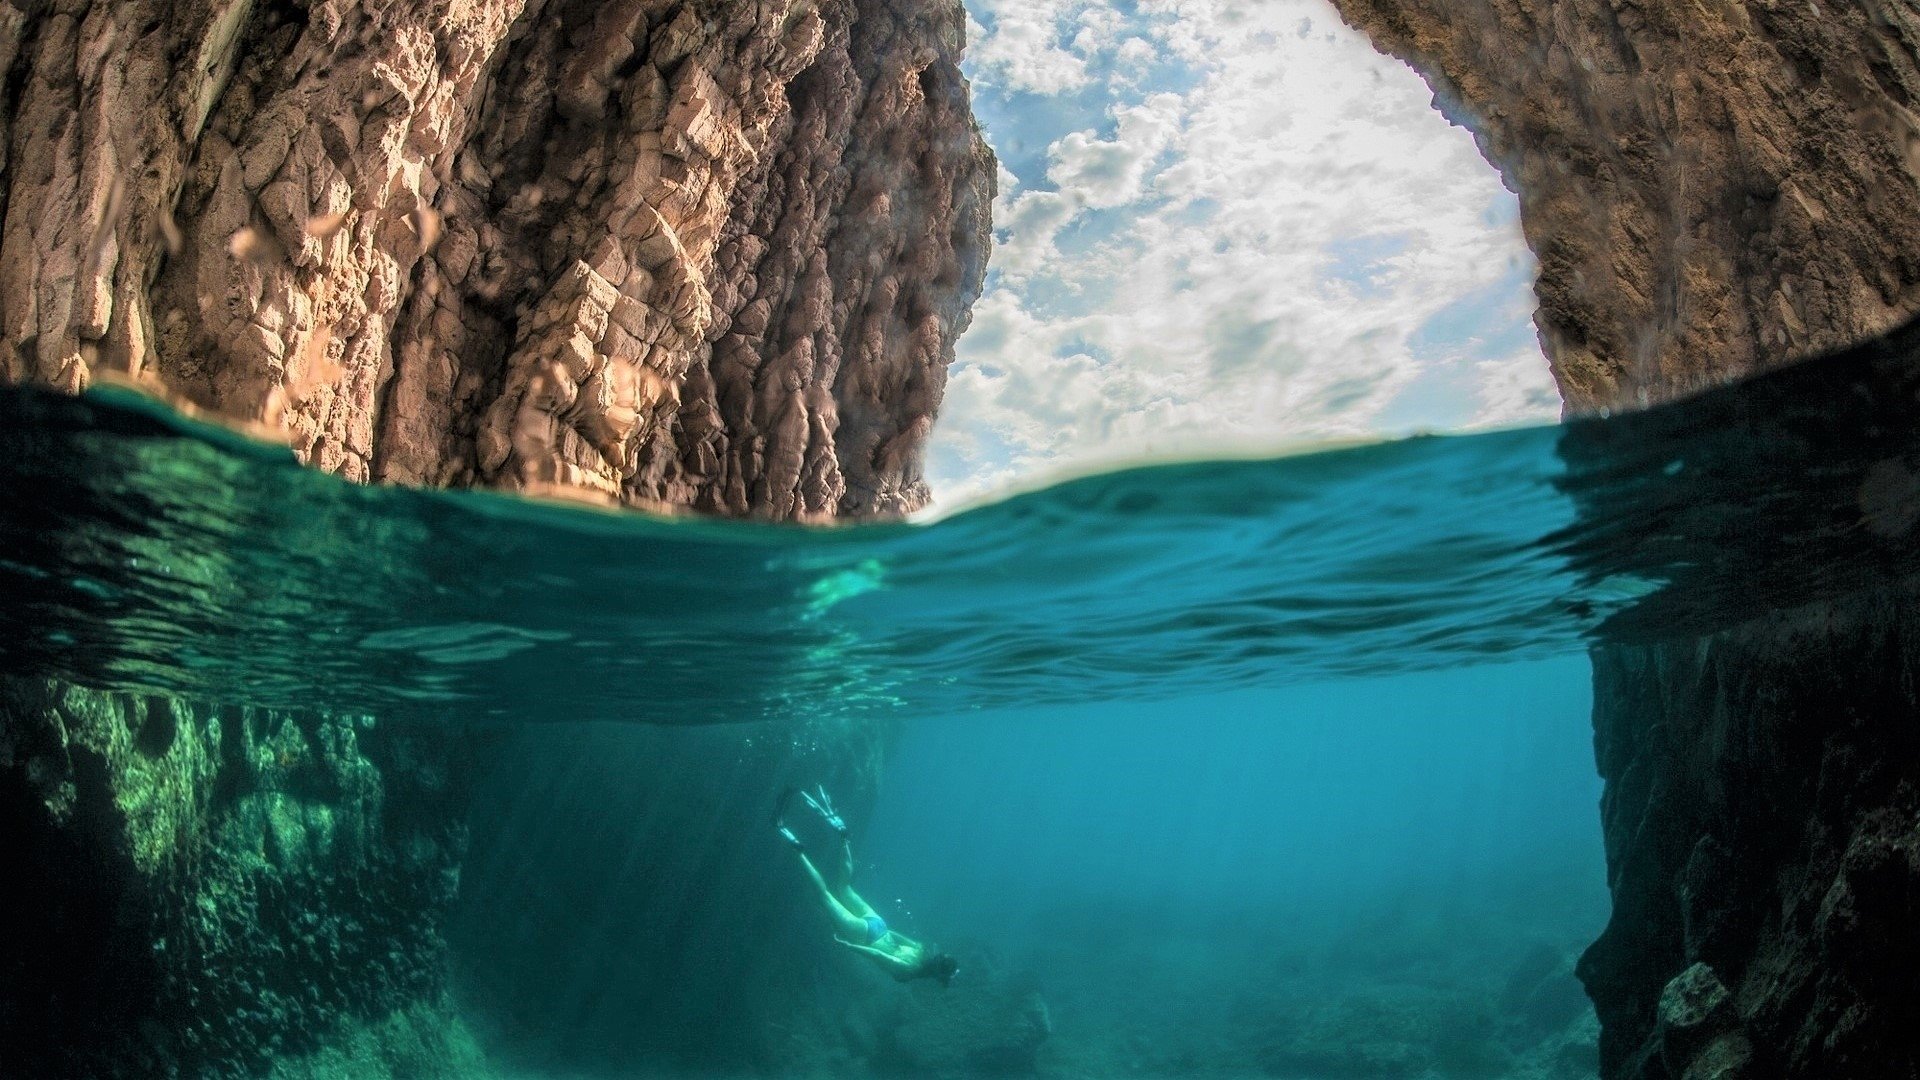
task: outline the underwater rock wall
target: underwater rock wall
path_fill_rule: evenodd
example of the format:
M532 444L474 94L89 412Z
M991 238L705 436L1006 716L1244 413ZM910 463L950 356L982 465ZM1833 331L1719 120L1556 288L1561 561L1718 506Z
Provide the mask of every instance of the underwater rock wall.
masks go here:
M9 1075L45 1077L245 1076L315 1052L328 1042L360 1041L353 1075L436 1075L435 1059L457 1058L466 1045L446 1006L445 921L457 886L465 806L450 729L381 727L371 720L205 706L169 698L103 694L28 679L0 680L0 856L15 903L7 934L0 937L0 1057Z
M1651 404L1884 332L1920 311L1920 162L1913 154L1920 123L1920 16L1908 5L1860 0L1623 4L1605 0L1334 0L1346 18L1430 80L1440 109L1474 130L1484 153L1521 197L1523 229L1540 262L1537 326L1569 413ZM1602 811L1615 915L1580 969L1602 1019L1602 1074L1608 1078L1914 1076L1920 1040L1905 1020L1916 992L1911 922L1920 902L1920 752L1916 752L1914 597L1903 592L1769 618L1701 640L1594 649L1596 751L1607 785Z
M305 461L355 480L576 490L630 503L789 519L898 514L926 502L918 456L985 269L995 171L957 66L965 25L959 0L421 0L411 3L95 0L66 4L0 5L0 61L12 90L0 115L0 375L78 390L102 371L151 379L203 406L286 436Z
M1596 752L1607 787L1602 812L1614 913L1579 968L1602 1018L1605 1075L1620 1077L1766 1076L1787 1078L1904 1077L1920 1074L1920 1043L1910 1013L1920 994L1920 939L1913 931L1920 893L1920 597L1903 590L1839 605L1798 610L1692 642L1595 650Z

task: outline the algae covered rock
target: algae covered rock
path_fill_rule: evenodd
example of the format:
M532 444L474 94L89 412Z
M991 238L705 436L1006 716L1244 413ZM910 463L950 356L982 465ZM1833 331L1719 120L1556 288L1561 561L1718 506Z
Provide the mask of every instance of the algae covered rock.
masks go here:
M98 693L39 680L0 681L0 796L7 810L0 832L0 862L19 869L28 903L0 951L9 989L0 1017L0 1058L43 1076L246 1076L409 1009L416 1029L445 1014L442 920L455 892L465 807L451 767L452 731L384 731L362 718L294 714L149 696Z

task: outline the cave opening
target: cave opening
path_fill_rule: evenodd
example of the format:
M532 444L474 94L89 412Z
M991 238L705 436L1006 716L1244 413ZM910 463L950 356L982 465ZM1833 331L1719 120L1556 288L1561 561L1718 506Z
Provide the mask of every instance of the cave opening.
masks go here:
M1533 325L1535 261L1520 230L1519 203L1466 128L1452 123L1418 73L1379 51L1326 0L1263 4L1199 3L1165 6L1070 1L1036 5L977 0L967 60L976 112L1000 160L993 259L971 328L962 338L929 448L929 478L941 503L954 507L1033 476L1160 458L1268 451L1281 446L1553 422L1561 403Z

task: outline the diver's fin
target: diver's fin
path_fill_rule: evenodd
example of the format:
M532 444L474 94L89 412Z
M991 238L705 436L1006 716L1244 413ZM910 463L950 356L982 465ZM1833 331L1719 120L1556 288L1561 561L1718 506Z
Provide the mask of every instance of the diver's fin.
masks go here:
M817 787L819 797L816 799L813 794L805 791L800 792L803 799L843 838L848 837L849 829L844 820L833 807L823 784Z
M778 829L779 835L792 847L797 851L804 852L804 846L795 833L785 825L780 825Z
M776 800L772 820L776 826L780 826L783 821L785 812L793 796L799 793L799 788L789 786L781 791Z

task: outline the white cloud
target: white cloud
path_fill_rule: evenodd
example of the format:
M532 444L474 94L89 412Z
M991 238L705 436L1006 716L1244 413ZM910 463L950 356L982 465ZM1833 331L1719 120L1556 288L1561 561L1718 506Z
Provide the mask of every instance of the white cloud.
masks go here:
M1039 94L1058 94L1087 84L1086 58L1064 46L1068 29L1077 25L1077 16L1092 6L1084 0L976 0L971 7L991 18L991 28L970 19L970 59L975 72L986 81L1003 84L1013 90Z
M1004 234L993 255L994 265L1008 280L1020 280L1055 264L1059 257L1055 244L1056 235L1076 213L1072 198L1059 192L1047 191L1026 191L1006 203L1004 211L996 215L996 228Z
M932 449L931 474L940 499L948 503L1023 475L1097 461L1371 434L1397 426L1453 426L1549 419L1557 404L1543 359L1510 331L1532 308L1514 260L1530 260L1513 222L1512 200L1465 133L1434 113L1422 81L1342 24L1324 0L1139 0L1135 19L1108 5L1058 0L969 0L996 23L973 63L984 80L978 100L996 136L1046 151L1012 154L996 212L995 278L961 347ZM1071 90L1095 80L1111 95L1103 118L1032 104L1044 84ZM1453 414L1420 405L1433 372L1462 381ZM1078 61L1073 80L1049 71L1049 49Z
M1145 38L1137 37L1128 37L1115 47L1114 52L1116 71L1109 81L1120 81L1131 83L1144 76L1148 67L1156 57L1155 49Z
M1474 365L1478 376L1478 393L1481 406L1471 422L1473 427L1492 427L1538 422L1558 412L1560 405L1559 392L1538 350L1522 350L1504 358L1477 361Z
M1072 132L1050 145L1047 179L1079 205L1097 209L1120 207L1138 199L1149 165L1167 150L1179 127L1182 99L1174 93L1155 94L1140 105L1115 108L1117 132L1113 139L1101 139L1092 131Z

